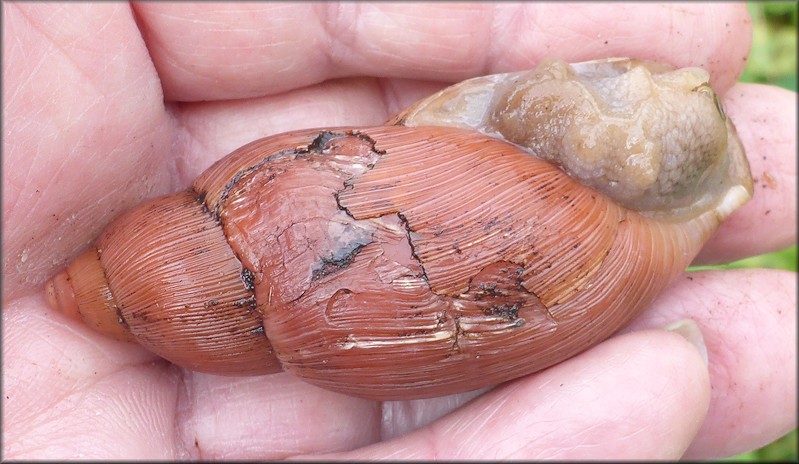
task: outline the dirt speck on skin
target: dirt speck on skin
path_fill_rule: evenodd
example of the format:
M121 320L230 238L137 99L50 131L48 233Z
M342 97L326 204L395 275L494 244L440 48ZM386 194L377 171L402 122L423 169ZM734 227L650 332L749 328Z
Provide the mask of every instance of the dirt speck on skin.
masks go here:
M764 187L768 187L774 189L776 189L778 184L775 178L767 172L763 172L762 176L764 181L765 182Z

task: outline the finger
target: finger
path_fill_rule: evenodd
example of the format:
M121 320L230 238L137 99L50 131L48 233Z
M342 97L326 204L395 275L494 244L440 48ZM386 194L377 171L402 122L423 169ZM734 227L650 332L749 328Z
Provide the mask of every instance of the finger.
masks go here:
M379 440L380 409L379 403L336 393L313 386L288 373L242 378L231 378L186 372L185 383L187 387L180 396L177 435L185 445L191 458L202 460L275 460L301 453L346 450Z
M282 459L296 455L350 450L402 435L425 425L457 408L484 391L477 391L412 401L393 401L382 403L344 395L318 388L288 373L258 377L232 378L187 372L185 380L186 388L179 400L179 428L177 435L188 447L189 454L193 459L218 460Z
M754 183L754 194L752 200L732 215L703 248L696 260L697 264L725 262L778 250L796 243L797 209L796 146L796 93L775 87L753 84L738 84L726 94L725 103L728 114L734 122L749 159Z
M14 66L4 67L3 208L3 271L6 300L40 284L99 232L99 226L148 195L166 190L170 187L169 170L163 155L169 153L170 137L158 80L127 5L104 3L84 6L3 2L3 54Z
M407 81L380 81L373 79L342 79L290 92L284 95L231 103L215 102L203 104L183 105L176 115L191 136L182 138L190 142L183 151L185 157L179 161L185 182L189 182L222 155L254 139L292 129L346 125L373 125L382 122L401 106L415 99L420 92L432 92L435 86L409 86ZM757 180L753 199L730 217L704 247L694 264L725 262L781 249L796 242L796 137L793 129L796 123L796 93L774 87L751 84L737 84L727 95L726 108L730 118L734 121L747 153L753 175Z
M751 25L745 5L639 4L563 5L470 3L464 4L349 3L297 4L248 3L232 5L203 4L133 3L133 7L161 79L167 100L193 101L235 99L273 94L317 83L336 77L364 75L370 76L454 81L481 74L529 68L548 55L571 61L617 56L630 56L667 62L679 67L700 65L710 71L717 89L724 90L737 80L749 49Z
M317 459L519 459L677 459L689 445L705 414L710 392L706 367L698 351L681 336L663 331L642 331L615 338L554 367L494 390L424 428L398 438L349 452L302 457Z
M782 271L748 270L690 272L659 298L651 309L634 322L625 332L657 327L685 318L693 319L701 328L708 352L712 391L711 403L707 418L686 456L693 459L715 459L755 449L772 441L796 427L797 370L796 323L797 292L796 273Z
M51 459L128 459L132 457L148 459L171 460L179 457L174 439L177 376L174 369L162 361L154 362L154 357L139 347L105 339L47 309L40 297L16 299L2 313L4 334L3 339L3 457L10 460Z

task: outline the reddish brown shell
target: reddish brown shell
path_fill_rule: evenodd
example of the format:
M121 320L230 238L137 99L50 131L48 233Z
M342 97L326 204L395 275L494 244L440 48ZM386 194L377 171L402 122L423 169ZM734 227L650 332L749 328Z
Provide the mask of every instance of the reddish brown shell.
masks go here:
M603 340L633 319L687 266L721 221L752 196L751 177L741 143L708 83L707 73L695 68L679 70L624 58L574 64L547 61L533 71L481 77L458 84L415 104L391 121L407 125L303 130L268 137L243 146L209 168L188 191L148 201L114 221L90 249L47 285L51 305L118 339L133 339L166 359L189 369L227 375L264 374L284 369L324 388L375 399L403 399L435 396L489 386L538 371L574 355Z
M701 217L685 224L662 222L628 211L564 175L559 169L501 141L461 129L388 127L359 129L307 130L266 138L244 146L210 168L194 183L194 191L155 200L120 218L98 241L97 249L121 318L143 345L174 362L196 370L232 374L249 373L240 366L253 365L252 373L275 371L269 341L281 367L325 388L372 398L392 399L434 396L495 384L548 367L608 337L638 314L689 263L716 223ZM249 306L248 278L254 286L256 306ZM228 311L244 325L232 326ZM240 338L221 338L232 332Z

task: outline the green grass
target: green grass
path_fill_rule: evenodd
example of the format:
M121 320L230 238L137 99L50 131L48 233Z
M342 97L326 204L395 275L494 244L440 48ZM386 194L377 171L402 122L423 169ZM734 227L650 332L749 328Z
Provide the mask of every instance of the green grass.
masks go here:
M731 269L754 268L782 269L797 272L797 246L794 245L783 250L775 252L752 257L721 265L703 266L694 266L690 267L691 271L710 269Z
M796 46L797 40L797 2L749 2L748 6L752 19L753 35L752 48L747 64L740 81L764 83L780 86L795 91L797 90Z
M747 4L753 21L753 37L752 50L740 81L770 84L797 91L797 64L796 60L797 26L797 2L750 2ZM797 450L797 430L795 429L785 436L762 448L725 459L724 462L783 462L788 461L799 462ZM742 260L722 266L722 268L770 268L797 271L797 246L793 245L785 250Z

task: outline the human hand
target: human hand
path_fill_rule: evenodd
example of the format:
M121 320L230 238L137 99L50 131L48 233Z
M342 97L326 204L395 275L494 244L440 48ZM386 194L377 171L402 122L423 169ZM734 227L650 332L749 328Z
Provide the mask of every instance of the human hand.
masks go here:
M215 160L250 140L287 130L311 127L377 124L411 102L451 82L482 74L530 68L547 55L573 62L609 56L628 56L708 69L747 150L757 184L754 199L731 217L699 255L698 262L724 261L778 249L796 242L795 94L770 87L735 84L749 48L749 20L744 6L714 5L364 4L133 4L47 5L4 3L4 171L3 452L5 458L122 458L276 459L285 457L430 459L707 458L730 455L765 444L796 426L796 287L794 274L761 270L700 272L679 279L648 311L617 336L557 366L488 391L425 400L379 403L324 391L285 374L253 378L225 378L181 370L135 346L111 341L47 308L41 286L119 213L144 198L181 189ZM694 319L704 334L709 366L687 340L660 328L684 318Z

